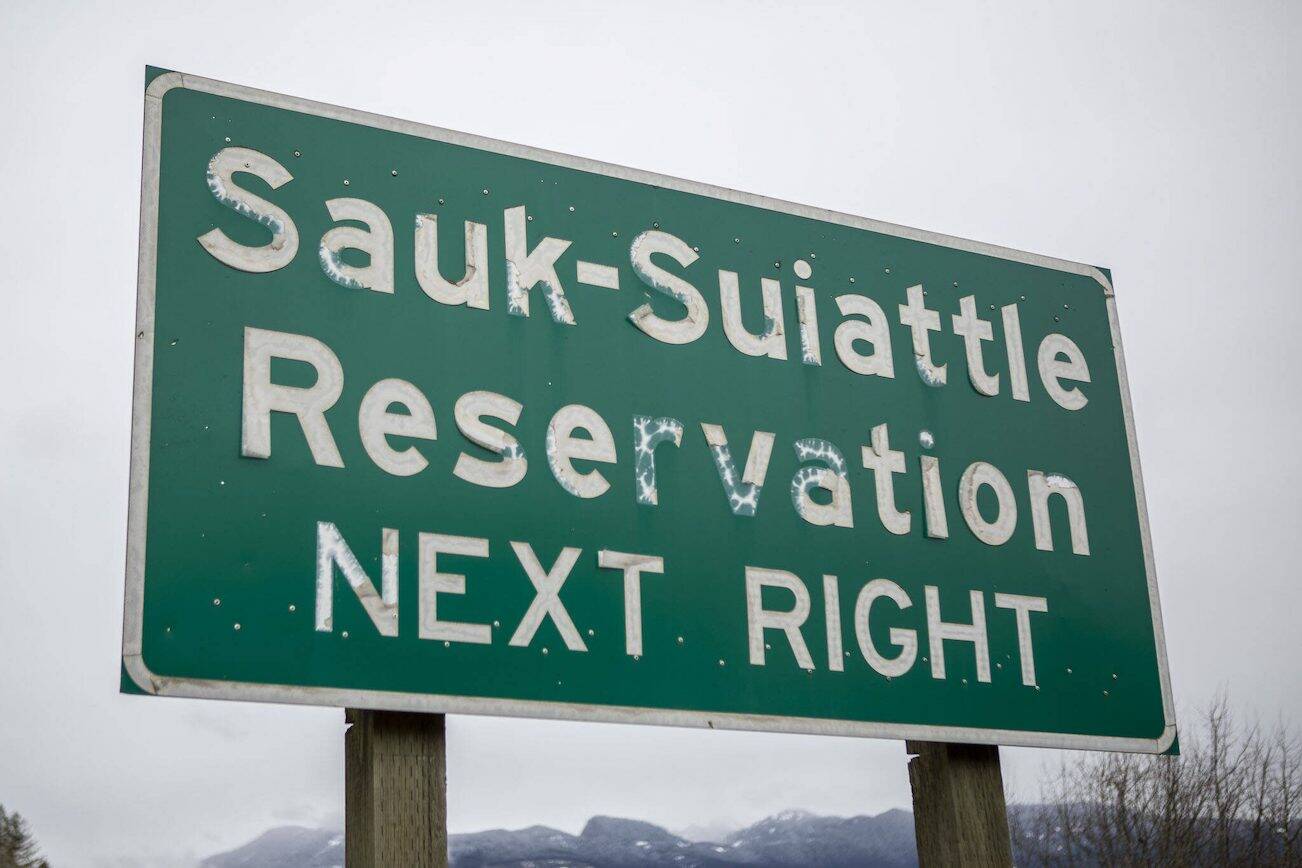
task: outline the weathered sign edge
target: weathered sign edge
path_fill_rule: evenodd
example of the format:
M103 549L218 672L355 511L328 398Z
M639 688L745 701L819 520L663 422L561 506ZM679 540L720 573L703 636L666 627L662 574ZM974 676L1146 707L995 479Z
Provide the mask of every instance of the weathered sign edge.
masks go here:
M1120 331L1111 280L1097 267L840 213L700 183L175 72L166 72L151 80L145 92L134 375L122 657L128 675L143 692L158 695L416 711L542 718L1057 748L1163 753L1174 741L1176 729L1167 655L1142 477ZM178 87L377 128L824 221L1094 278L1104 291L1114 349L1141 531L1165 721L1163 732L1153 739L723 713L588 704L464 697L177 678L152 674L142 657L144 575L152 393L157 226L163 95Z

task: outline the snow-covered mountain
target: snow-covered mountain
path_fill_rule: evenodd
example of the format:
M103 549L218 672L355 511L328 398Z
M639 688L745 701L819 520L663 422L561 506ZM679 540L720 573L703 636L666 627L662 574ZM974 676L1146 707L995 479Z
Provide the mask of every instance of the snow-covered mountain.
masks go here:
M541 825L517 830L495 830L451 836L450 852L453 868L560 868L642 868L661 865L708 868L743 866L766 868L809 866L873 868L903 868L916 865L912 814L895 809L873 817L823 817L799 811L786 811L763 820L714 842L691 841L648 822L611 817L593 817L578 836ZM240 848L204 859L201 868L330 868L343 865L343 840L340 831L288 826L272 829Z

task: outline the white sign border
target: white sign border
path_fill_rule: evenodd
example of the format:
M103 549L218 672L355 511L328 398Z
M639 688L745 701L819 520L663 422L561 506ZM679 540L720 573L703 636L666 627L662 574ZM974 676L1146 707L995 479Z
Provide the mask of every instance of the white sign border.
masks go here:
M145 92L142 182L122 662L130 678L144 692L155 695L427 712L523 717L1020 746L1153 753L1164 753L1175 739L1176 730L1163 625L1125 362L1111 281L1095 267L582 158L175 72L163 72L150 83ZM151 419L159 188L163 96L178 87L622 179L1095 278L1104 292L1111 328L1139 518L1165 720L1163 734L1152 739L724 713L297 686L169 677L150 672L142 657L144 578Z

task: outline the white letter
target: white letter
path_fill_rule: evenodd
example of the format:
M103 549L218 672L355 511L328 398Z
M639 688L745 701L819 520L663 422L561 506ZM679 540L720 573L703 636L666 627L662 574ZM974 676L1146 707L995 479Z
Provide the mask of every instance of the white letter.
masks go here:
M464 595L466 578L461 574L438 572L437 556L441 553L471 557L486 558L489 553L488 539L428 533L419 533L419 638L478 644L490 644L492 640L490 625L439 620L437 612L437 598L440 593Z
M652 254L661 253L669 256L684 267L691 265L699 257L684 241L668 233L659 231L645 231L635 238L630 247L630 257L634 273L650 288L682 304L686 309L686 315L680 320L665 320L654 313L649 303L641 305L630 314L629 320L642 331L657 340L671 344L687 344L699 338L708 327L709 311L699 291L685 280L662 269L652 261Z
M659 557L602 550L598 554L598 565L602 568L619 569L623 570L626 638L626 653L630 656L640 656L643 650L642 633L641 583L640 578L642 572L664 574L663 559Z
M616 447L609 428L600 415L590 408L580 404L570 404L558 410L549 423L545 440L546 457L554 477L567 492L582 498L595 498L609 490L609 483L599 471L595 469L580 474L571 464L573 458L610 463L616 462ZM573 432L580 428L588 431L590 438L574 437Z
M761 278L763 311L765 324L763 332L757 335L748 331L742 320L737 273L720 269L718 273L724 331L729 342L742 353L751 356L766 356L781 360L787 359L780 285L779 281L768 278Z
M995 605L1000 608L1013 609L1015 613L1018 636L1022 678L1024 686L1036 686L1036 680L1029 612L1048 612L1046 598L1007 594L995 593Z
M429 402L415 385L400 379L385 379L372 386L362 400L359 411L359 431L362 444L375 464L385 471L396 476L409 476L421 472L429 463L413 445L400 452L393 450L389 445L385 435L392 435L433 440L437 438L434 414ZM407 414L390 413L387 408L395 402L403 404L408 410Z
M544 617L549 616L559 631L567 647L573 651L587 651L586 646L558 595L560 589L581 553L580 548L564 547L550 571L544 570L528 543L511 541L511 545L536 591L535 597L509 642L510 646L525 647L529 645Z
M1010 389L1014 399L1025 402L1030 401L1026 367L1018 309L1016 303L1002 306L1001 311L1010 375Z
M702 428L712 455L732 512L740 516L754 516L758 507L758 501L766 475L774 438L771 432L754 431L744 471L739 479L722 426L702 422Z
M942 622L940 613L938 589L934 586L925 586L931 670L934 679L945 679L944 640L973 642L978 681L987 683L991 681L983 596L980 591L970 591L969 596L972 615L972 624Z
M906 674L915 662L918 642L915 630L895 627L890 628L888 636L890 642L902 650L893 658L886 658L877 650L871 638L870 623L871 606L877 598L885 597L893 601L900 610L909 609L913 603L898 584L887 579L874 579L864 586L857 599L855 610L855 628L860 650L865 659L875 671L889 678Z
M633 417L634 429L634 459L636 502L643 505L658 506L658 491L656 479L655 449L660 443L671 442L677 447L682 445L683 425L679 420L666 417L654 418L638 415Z
M232 175L238 171L254 174L276 190L293 178L281 164L265 154L245 148L224 148L209 161L206 174L207 184L214 197L222 204L238 213L270 229L273 237L269 243L260 247L250 247L234 242L220 229L213 229L198 238L202 246L214 257L228 266L247 272L264 273L278 270L291 262L298 249L298 231L293 221L285 211L236 185Z
M398 531L386 528L382 530L382 596L377 593L372 582L334 524L329 522L317 522L317 559L315 629L320 632L331 632L333 628L333 567L337 564L377 630L383 636L397 637L398 630Z
M1016 504L1011 486L1001 472L989 463L978 461L970 465L960 479L959 492L960 510L968 526L976 537L991 546L1004 544L1013 534L1016 523ZM979 509L977 497L982 485L989 486L997 496L998 512L994 522L986 522Z
M981 394L988 396L997 395L999 390L999 373L990 375L985 372L981 342L993 340L993 330L989 321L980 319L977 314L974 296L970 295L960 299L961 314L952 316L953 333L964 337L967 364L970 380L974 388Z
M527 459L516 438L481 421L482 417L496 418L516 426L523 406L507 396L489 391L474 391L463 394L455 403L454 414L459 431L471 442L503 457L499 462L485 461L464 452L460 453L453 471L454 475L471 483L487 487L502 488L513 486L525 476L527 469Z
M904 452L890 449L887 423L873 427L871 446L862 446L862 466L873 471L875 477L877 506L879 517L884 527L890 532L897 535L908 534L911 524L911 515L909 511L898 510L895 501L892 474L906 472Z
M823 575L825 617L827 640L828 666L830 671L844 671L843 646L838 580L835 575Z
M364 222L369 228L365 230L352 226L333 227L323 235L319 247L319 258L324 273L334 282L347 288L365 288L391 295L394 291L394 242L391 224L383 210L363 199L341 198L329 200L325 203L332 220L337 221L349 220ZM352 266L342 262L341 253L344 249L357 249L367 254L370 262L365 266Z
M1044 551L1054 551L1052 530L1048 504L1049 497L1054 494L1060 495L1067 506L1072 549L1073 553L1080 555L1089 555L1090 553L1083 498L1076 483L1061 474L1047 474L1037 470L1028 470L1028 484L1036 549Z
M556 261L573 242L547 236L530 252L527 248L526 211L523 205L504 210L507 285L507 310L510 315L529 317L529 291L534 285L541 284L544 299L554 322L575 326L574 316L555 268Z
M924 498L924 509L926 521L926 533L929 538L948 538L947 518L940 474L939 458L923 454L920 458Z
M937 387L945 384L947 380L947 364L936 365L932 360L928 332L941 330L939 313L926 307L922 285L915 285L907 289L908 305L899 305L900 322L911 329L916 368L922 381L929 386Z
M820 338L818 330L817 311L814 290L808 287L797 285L796 290L796 300L800 328L799 333L802 356L802 362L807 365L821 366L821 355Z
M1058 380L1067 379L1088 383L1092 380L1084 357L1078 346L1067 337L1055 333L1047 335L1042 341L1037 354L1037 362L1040 375L1046 390L1054 401L1067 410L1080 410L1087 404L1088 400L1081 390L1076 387L1065 389ZM1058 355L1067 356L1065 361L1059 360Z
M246 327L245 332L243 371L242 456L268 459L271 454L270 412L290 412L297 417L315 462L322 466L340 467L344 465L324 415L339 398L343 387L343 371L338 359L324 343L306 336ZM314 368L317 379L313 386L305 388L278 385L270 383L271 361L273 357L305 362Z
M458 282L453 283L443 278L439 266L437 214L417 214L414 249L416 277L421 288L432 300L451 305L465 305L471 308L487 310L489 306L488 249L486 225L469 221L464 221L465 241L465 273Z
M745 571L748 621L749 661L752 665L766 665L763 629L774 628L783 630L801 669L811 670L815 667L800 629L809 614L811 606L807 589L798 577L789 572L746 566ZM792 592L795 598L794 606L789 612L764 610L762 600L762 587L782 587Z
M849 320L842 322L834 332L834 344L839 358L849 370L865 375L879 375L893 379L893 364L888 323L884 311L876 302L866 297L857 295L838 296L836 302L842 315L857 315L865 317L867 321ZM874 352L868 356L861 355L854 348L854 343L857 339L873 344Z
M795 442L794 446L799 463L818 461L826 467L801 467L792 478L791 497L798 515L810 524L821 526L853 527L853 517L847 467L843 454L830 441L814 438L807 438ZM809 491L818 486L831 494L830 503L822 504L813 500Z

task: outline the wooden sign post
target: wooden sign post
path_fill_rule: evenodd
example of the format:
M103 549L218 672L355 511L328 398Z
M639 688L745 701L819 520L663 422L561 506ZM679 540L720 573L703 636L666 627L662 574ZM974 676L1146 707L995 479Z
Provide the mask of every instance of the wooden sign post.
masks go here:
M913 796L915 831L920 868L955 865L974 866L1012 866L1012 860L998 746L908 741L909 775Z
M445 715L348 709L345 742L345 855L347 868L382 868L401 865L410 868L444 868L448 865Z

